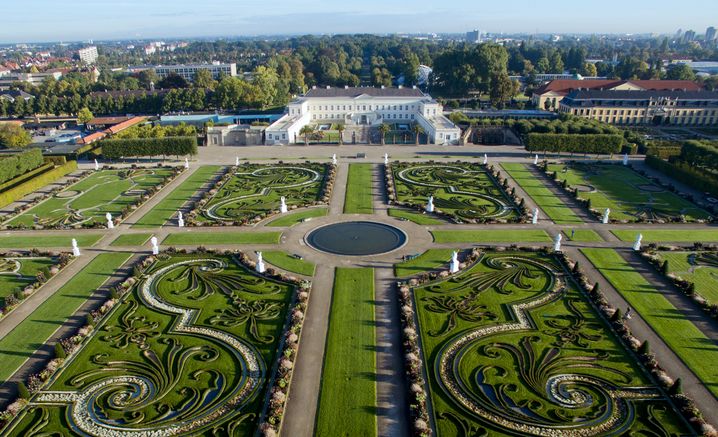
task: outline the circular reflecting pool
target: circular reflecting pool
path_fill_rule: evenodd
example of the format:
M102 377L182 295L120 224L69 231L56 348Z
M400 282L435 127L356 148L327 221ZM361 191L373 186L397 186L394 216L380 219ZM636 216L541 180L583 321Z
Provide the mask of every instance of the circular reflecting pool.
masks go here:
M327 225L316 229L310 232L305 239L308 244L314 248L321 251L339 255L360 256L385 253L403 246L407 239L406 234L399 229L386 224L363 221L354 221Z

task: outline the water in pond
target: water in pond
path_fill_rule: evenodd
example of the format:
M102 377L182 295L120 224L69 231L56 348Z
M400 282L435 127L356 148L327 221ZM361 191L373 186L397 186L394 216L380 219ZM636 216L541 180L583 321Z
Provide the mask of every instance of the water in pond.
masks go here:
M333 224L321 227L309 233L306 238L307 243L314 248L321 251L341 255L360 256L385 253L400 247L405 243L407 238L404 232L394 227L385 224L363 221L355 221Z

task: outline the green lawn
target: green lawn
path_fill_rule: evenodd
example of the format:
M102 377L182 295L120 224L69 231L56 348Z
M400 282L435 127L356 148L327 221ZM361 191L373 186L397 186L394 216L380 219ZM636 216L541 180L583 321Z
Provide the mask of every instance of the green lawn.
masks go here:
M28 285L37 282L36 274L43 269L50 267L58 261L52 257L47 257L33 256L31 253L30 256L8 257L0 257L0 309L5 307L5 297L23 289Z
M314 276L315 266L313 263L293 257L282 251L267 251L262 253L265 261L277 267L288 271L307 276Z
M315 436L356 436L369 437L377 434L376 389L376 360L375 351L376 345L374 291L374 279L373 270L369 268L337 268L336 272L323 368L320 394L315 431Z
M61 227L72 226L79 224L106 223L105 215L109 212L113 217L117 217L128 207L142 203L142 194L162 183L173 174L174 169L166 168L148 168L129 170L101 170L96 172L40 203L8 222L11 225L32 226L36 223L45 226Z
M590 229L574 229L567 228L563 229L563 233L569 241L583 242L601 242L605 240L596 232ZM574 232L573 239L571 236L573 231Z
M275 227L289 227L301 222L305 219L320 217L328 215L328 208L324 207L318 207L316 208L310 208L299 212L293 213L285 214L269 222L266 226Z
M185 203L222 167L220 166L202 166L177 187L166 196L153 208L136 222L132 227L153 228L160 227L174 216Z
M695 292L703 297L712 304L718 303L718 261L715 252L666 251L657 252L661 259L669 262L669 272L683 279L695 283Z
M549 242L552 240L545 231L540 229L532 230L521 229L519 230L437 230L431 231L436 243L459 243L463 242L470 243L489 243L502 242L511 243L534 242Z
M501 165L506 171L521 187L533 200L542 211L553 221L558 224L575 224L583 222L572 210L557 197L552 192L545 184L543 179L535 177L525 165L521 163L503 163Z
M220 245L243 244L278 244L281 236L281 232L184 232L169 234L162 242L163 245L200 245L209 244Z
M345 197L344 214L373 214L373 183L372 179L373 171L373 164L350 164Z
M71 248L71 241L74 237L77 241L79 247L89 247L93 245L103 237L103 234L82 232L76 232L60 235L56 234L50 235L16 236L17 235L4 236L0 236L0 248L20 248L24 249L35 248L60 247L66 247L69 251Z
M621 165L607 164L576 164L566 167L562 164L554 164L549 166L549 171L556 171L558 176L559 180L566 180L569 186L582 188L579 197L591 200L591 207L600 211L611 208L611 219L637 221L642 219L649 220L668 219L684 214L687 220L705 219L710 217L708 213L687 200L655 184L650 180L627 167Z
M416 212L410 211L394 208L389 208L388 211L388 215L392 217L401 218L411 221L420 225L436 225L445 224L446 222L433 217L430 215L423 214Z
M395 276L400 278L436 269L443 266L447 266L447 267L453 251L452 249L429 249L418 257L414 259L397 264L394 266Z
M658 290L636 271L614 249L590 248L580 249L594 265L644 319L674 352L684 361L714 395L718 396L718 366L714 365L718 358L718 347L713 340L707 337L688 319L663 296L662 291Z
M151 238L152 234L150 233L139 233L135 234L129 234L121 235L109 244L112 246L141 246L145 244Z
M718 242L718 229L682 230L675 229L671 230L663 229L637 229L633 230L615 230L611 231L616 237L623 241L634 241L638 233L643 234L643 243L658 242L656 243L665 242Z
M70 317L84 304L91 294L107 280L112 273L128 260L131 254L124 252L100 254L56 292L46 300L31 314L0 341L0 353L3 357L3 364L0 368L0 381L5 381Z

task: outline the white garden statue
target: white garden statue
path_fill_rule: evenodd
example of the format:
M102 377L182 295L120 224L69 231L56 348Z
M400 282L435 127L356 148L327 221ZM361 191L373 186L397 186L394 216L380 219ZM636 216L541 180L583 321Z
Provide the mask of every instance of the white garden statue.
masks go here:
M110 229L114 229L114 225L112 216L110 212L107 212L105 218L106 216L107 224L107 228Z
M626 166L628 165L628 156L626 152L623 157L623 165Z
M535 208L533 212L532 219L532 224L538 224L538 220L539 210L538 208Z
M452 256L450 264L450 273L455 273L459 271L459 266L458 255L456 251L452 252Z
M610 208L606 208L602 218L602 223L604 224L608 224L609 222Z
M95 171L98 171L100 168L99 164L97 160L98 159L94 159L94 165Z
M534 160L533 163L534 165L538 165L539 158L538 154L535 154Z
M487 165L488 161L488 157L487 154L484 154L483 160L483 164L486 165Z
M332 157L332 163L333 165L337 165L337 158L336 154L333 154Z
M256 270L258 273L264 273L266 269L263 260L262 252L255 252L257 253L257 257Z
M153 236L151 239L152 250L152 254L154 255L158 255L159 254L159 250L158 241L157 237Z
M385 153L384 156L384 164L385 166L389 164L389 158L388 153Z
M288 212L288 208L286 203L286 199L283 195L280 199L280 213L282 213L283 214Z
M561 245L562 235L559 233L555 236L554 241L554 251L556 252L560 252L561 250Z
M634 251L641 251L642 237L643 239L642 234L638 233L636 237L636 240L634 241L633 248Z
M237 168L240 164L240 160L238 156L237 156L235 160L235 166L237 166Z
M81 254L79 247L78 247L76 239L73 238L71 242L72 246L72 253L74 257L79 257Z
M185 169L189 169L189 163L188 158L185 158L185 162L184 165Z
M185 223L183 217L183 215L181 211L179 211L178 214L178 227L185 227Z
M429 196L426 208L425 207L426 212L433 213L434 211L433 196Z

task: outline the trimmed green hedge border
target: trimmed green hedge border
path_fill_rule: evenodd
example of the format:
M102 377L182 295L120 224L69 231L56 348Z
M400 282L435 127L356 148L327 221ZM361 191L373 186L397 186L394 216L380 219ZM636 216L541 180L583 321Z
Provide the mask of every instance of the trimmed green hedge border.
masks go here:
M20 199L26 195L51 183L71 172L77 170L77 162L73 160L42 173L31 179L12 188L0 193L0 207L3 207Z

